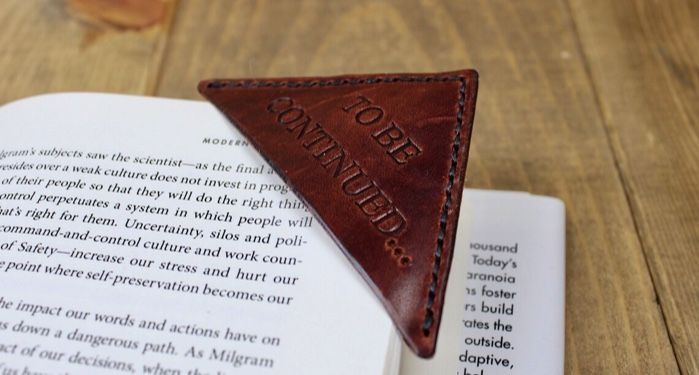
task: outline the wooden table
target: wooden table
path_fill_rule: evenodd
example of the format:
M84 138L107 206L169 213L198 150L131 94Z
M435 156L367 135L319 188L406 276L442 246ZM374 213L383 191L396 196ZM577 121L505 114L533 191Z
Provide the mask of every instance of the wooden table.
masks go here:
M471 187L528 191L562 198L567 206L567 280L566 371L571 374L699 374L699 169L699 4L692 0L643 1L639 0L441 1L238 1L218 0L198 1L124 0L111 3L93 0L50 1L2 0L0 8L0 103L31 95L57 91L101 91L200 99L194 88L199 79L209 77L254 77L338 74L356 72L442 71L471 67L479 69L481 82L468 180Z

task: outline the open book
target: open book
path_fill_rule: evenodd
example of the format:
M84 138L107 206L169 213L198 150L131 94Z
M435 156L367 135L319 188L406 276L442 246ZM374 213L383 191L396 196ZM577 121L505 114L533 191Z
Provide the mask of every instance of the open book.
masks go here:
M97 373L216 374L558 374L563 372L564 318L564 208L559 200L520 193L465 190L454 258L436 356L429 360L419 359L403 347L384 309L322 227L232 126L209 103L101 94L53 94L26 99L0 107L0 374L93 374Z

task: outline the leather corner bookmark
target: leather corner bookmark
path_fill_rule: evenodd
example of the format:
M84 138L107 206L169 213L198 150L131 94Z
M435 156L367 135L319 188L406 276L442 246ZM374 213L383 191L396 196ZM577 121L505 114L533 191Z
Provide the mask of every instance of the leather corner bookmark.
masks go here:
M313 212L380 299L409 347L422 357L430 357L434 354L455 238L477 92L477 74L473 69L435 74L382 74L303 78L256 79L220 79L201 81L199 91L221 111L245 136Z

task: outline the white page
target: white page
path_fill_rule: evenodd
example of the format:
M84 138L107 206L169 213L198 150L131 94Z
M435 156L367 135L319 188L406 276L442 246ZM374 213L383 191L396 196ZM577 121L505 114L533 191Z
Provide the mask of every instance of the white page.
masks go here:
M395 332L382 307L330 238L253 149L243 145L244 138L208 103L102 94L57 94L27 99L0 107L0 373L11 374L26 370L49 374L140 373L171 369L170 374L382 374ZM78 271L71 276L45 273L58 265ZM98 313L122 318L112 324L97 321ZM190 200L171 198L169 194L191 191ZM208 210L222 222L194 217ZM290 227L290 220L312 225L308 228ZM246 242L245 235L257 235L258 243ZM222 186L205 186L207 181L217 180ZM85 238L65 239L71 233ZM108 254L110 260L89 254ZM241 259L226 258L236 252ZM122 257L123 264L109 263ZM25 199L16 193L33 194ZM207 164L206 171L195 165Z
M557 199L516 192L505 192L465 189L463 197L453 263L448 283L444 312L439 334L436 354L433 359L423 360L404 350L401 369L401 375L433 374L486 375L536 374L547 375L562 374L564 369L565 261L565 215L563 203ZM509 343L510 348L486 347L478 345L483 337L488 342ZM481 249L482 245L491 246L499 251ZM497 331L494 326L495 320L503 323ZM484 311L483 303L491 310L496 307L495 312ZM490 292L483 293L484 285Z

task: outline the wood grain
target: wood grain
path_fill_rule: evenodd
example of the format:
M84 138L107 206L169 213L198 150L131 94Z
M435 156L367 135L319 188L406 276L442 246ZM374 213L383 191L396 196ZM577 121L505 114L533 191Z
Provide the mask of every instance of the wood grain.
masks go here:
M0 103L35 94L59 91L96 91L147 94L200 99L195 88L201 78L315 75L367 72L436 71L476 67L482 76L468 179L471 187L529 191L563 198L567 207L567 274L566 373L573 374L699 373L699 275L699 257L694 256L699 242L699 86L699 4L690 0L649 1L553 0L518 2L503 0L435 1L423 0L401 1L236 1L98 0L8 0L0 2Z
M287 2L210 1L205 8L195 2L183 1L178 8L157 95L198 99L194 84L201 78L337 74L353 72L408 71L428 71L475 67L482 73L472 157L468 174L471 187L520 190L561 197L566 203L568 215L566 369L570 374L609 373L678 373L677 366L620 177L588 75L568 7L563 2L552 0L535 2L490 1L472 2L377 2L367 1L319 2L315 1Z
M138 13L116 12L125 16L127 27L111 28L107 25L90 23L89 18L63 1L19 0L0 1L0 23L2 30L0 34L0 84L0 103L32 95L60 91L94 91L145 94L150 92L155 81L167 34L167 29L174 3L152 0L162 3L164 13L150 26L133 30L128 27L128 19L138 17Z
M699 374L699 256L699 143L699 22L699 4L695 1L674 0L660 2L571 0L572 8L607 127L618 162L665 316L680 369L685 374Z

